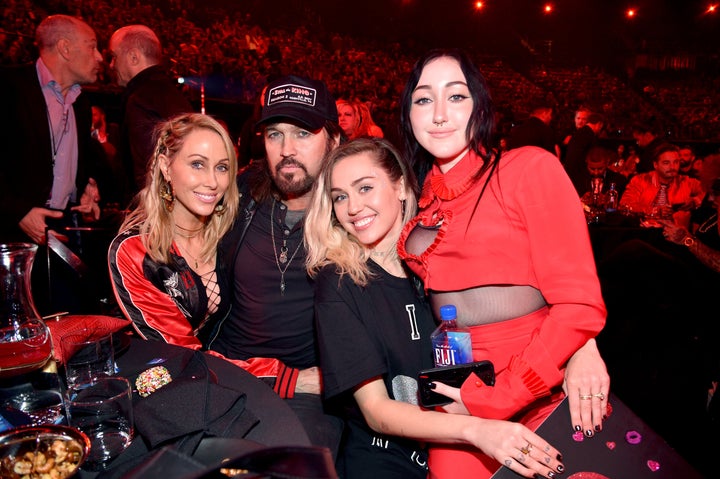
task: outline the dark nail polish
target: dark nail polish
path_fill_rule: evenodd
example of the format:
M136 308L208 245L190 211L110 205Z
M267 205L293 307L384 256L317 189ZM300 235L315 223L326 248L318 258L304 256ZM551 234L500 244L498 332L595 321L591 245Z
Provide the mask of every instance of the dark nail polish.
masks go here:
M585 433L586 437L592 437L594 433L593 432L592 430L588 429Z
M562 461L563 459L563 458L562 454L558 453L556 457L556 458L558 461Z
M543 479L543 476L539 475L541 474L535 473L533 477L535 479Z
M428 388L432 390L435 390L436 388L436 384L434 382L430 382L429 384L428 382Z
M603 421L607 420L607 415L603 415L602 417Z
M548 478L553 479L555 478L555 472L554 474L551 470L551 472L548 472L547 475Z
M583 428L579 425L575 425L574 427L575 431L580 432L582 429Z
M556 469L557 469L558 472L561 473L564 471L564 466L561 464L559 464Z
M595 429L596 432L600 432L601 430L601 426L599 425L595 425L594 429Z

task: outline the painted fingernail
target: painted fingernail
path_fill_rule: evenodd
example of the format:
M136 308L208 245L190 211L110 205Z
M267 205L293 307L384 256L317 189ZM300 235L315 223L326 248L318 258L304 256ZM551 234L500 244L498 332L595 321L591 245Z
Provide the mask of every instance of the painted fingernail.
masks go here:
M533 477L535 479L541 479L544 477L537 473L535 473Z
M556 457L556 458L558 461L562 461L563 459L563 458L562 454L558 453Z
M547 477L551 479L555 478L555 473L551 471L547 473Z
M594 434L592 430L589 429L585 431L585 435L588 437L592 437Z
M604 422L607 418L607 415L603 415L602 418Z
M579 425L575 425L574 428L575 431L580 432L582 429L583 428Z
M594 429L595 429L596 432L600 432L601 430L601 426L599 425L595 425Z
M432 390L435 390L436 388L436 384L434 382L430 382L429 384L428 382L428 388Z
M557 469L558 472L561 473L564 471L564 466L561 464L559 464L556 469Z

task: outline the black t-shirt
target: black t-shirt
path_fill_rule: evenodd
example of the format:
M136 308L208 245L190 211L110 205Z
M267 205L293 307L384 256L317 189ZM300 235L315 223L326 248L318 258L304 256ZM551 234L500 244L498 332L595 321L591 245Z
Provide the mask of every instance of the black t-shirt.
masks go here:
M382 436L370 430L350 393L358 385L371 378L382 376L390 397L396 400L417 404L417 375L420 370L433 366L430 337L435 325L430 307L416 292L410 280L392 276L370 260L370 269L375 275L366 287L358 287L347 274L340 279L333 264L322 269L316 280L315 312L324 390L326 398L342 395L347 402L349 432L343 453L348 474L360 467L366 475L369 470L378 472L377 477L387 477L390 470L406 470L407 474L392 477L424 477L424 452L422 447L414 441Z
M290 228L284 223L288 208L280 202L269 201L260 205L256 211L241 246L234 265L226 265L234 270L234 288L232 308L229 316L223 323L222 332L213 343L212 349L230 358L244 360L255 357L270 357L279 359L288 366L303 369L317 365L313 320L313 285L305 269L305 251L303 245L302 220ZM274 233L274 243L271 234L270 220L273 207ZM287 263L282 262L284 247ZM284 280L285 288L281 293L281 284Z

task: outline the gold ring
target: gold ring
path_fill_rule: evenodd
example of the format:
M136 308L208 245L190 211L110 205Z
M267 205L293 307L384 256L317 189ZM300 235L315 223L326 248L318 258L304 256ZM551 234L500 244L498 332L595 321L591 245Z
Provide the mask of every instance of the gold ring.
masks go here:
M532 446L529 441L526 447L520 448L521 453L526 454L524 455L529 455L531 450L532 450Z
M594 395L581 395L578 397L582 400L591 400L593 396Z
M595 394L592 396L601 399L599 400L603 400L605 399L605 395L601 392L596 394Z

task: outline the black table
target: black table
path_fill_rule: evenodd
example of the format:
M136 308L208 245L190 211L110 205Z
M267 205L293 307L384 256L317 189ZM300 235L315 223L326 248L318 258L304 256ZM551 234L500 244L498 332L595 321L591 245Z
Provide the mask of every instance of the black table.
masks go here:
M603 425L603 430L591 438L583 437L581 432L577 437L572 428L567 400L563 400L549 417L540 426L536 432L561 452L565 469L563 475L556 477L595 479L672 479L676 478L691 479L701 479L701 474L696 470L618 398L612 393L608 401L613 410ZM506 467L501 467L491 479L516 479L522 477Z
M202 354L214 380L220 385L227 386L244 393L246 397L245 410L256 416L259 421L242 439L268 446L312 446L299 420L292 410L271 388L258 378L229 362L206 353ZM131 380L131 386L139 373L157 364L167 364L187 355L189 349L155 341L147 341L132 336L127 349L116 356L116 362L121 375ZM135 441L144 441L136 432L136 436L129 448L114 460L112 466L123 462L124 456L134 454ZM98 476L97 472L81 471L79 475L80 479L87 479ZM139 400L136 392L133 392L134 404ZM220 455L228 451L218 451Z

